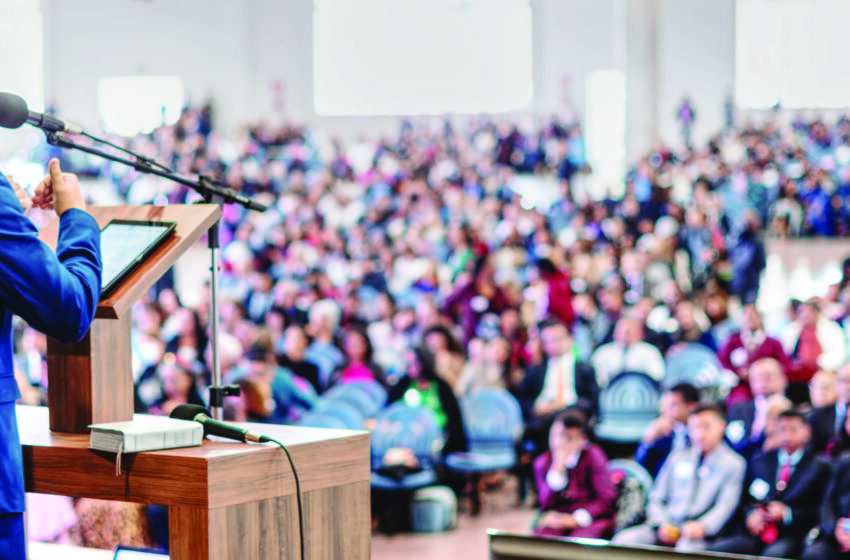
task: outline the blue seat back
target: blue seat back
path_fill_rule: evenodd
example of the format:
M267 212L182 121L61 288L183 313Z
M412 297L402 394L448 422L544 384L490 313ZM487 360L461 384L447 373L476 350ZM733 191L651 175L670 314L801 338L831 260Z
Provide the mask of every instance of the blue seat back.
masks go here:
M715 352L700 343L692 343L672 351L666 356L666 376L664 382L664 387L669 388L679 383L685 382L693 385L698 388L713 387L720 385L722 367Z
M314 412L339 419L347 429L363 429L365 417L356 407L346 400L337 398L329 400L321 400L314 409Z
M430 410L420 407L414 408L402 403L396 403L378 413L375 426L371 434L371 451L373 468L379 467L386 451L392 448L410 448L423 468L433 464L441 452L444 442L441 430L434 415Z
M523 426L520 406L516 399L506 389L490 388L484 388L474 392L466 397L461 401L461 409L465 428L471 451L479 452L483 451L512 449L515 443L521 435Z
M386 392L379 384L375 383L376 390L370 384L364 383L349 383L336 385L324 393L318 407L322 406L321 401L344 401L359 411L363 418L373 418L386 402ZM378 392L382 392L383 396Z
M658 406L660 395L659 383L643 372L625 371L615 376L600 393L599 412L600 420L595 430L598 437L605 440L623 442L638 442L648 426L658 415Z

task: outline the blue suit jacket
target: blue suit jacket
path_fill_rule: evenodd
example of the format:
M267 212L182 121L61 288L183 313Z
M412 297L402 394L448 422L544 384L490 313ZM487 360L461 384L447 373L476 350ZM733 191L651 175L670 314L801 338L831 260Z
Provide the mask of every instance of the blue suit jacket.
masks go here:
M672 450L675 435L671 434L659 438L649 445L641 441L634 455L634 459L642 466L655 478Z
M0 513L24 511L24 493L21 451L15 415L14 401L20 396L14 377L12 338L12 315L18 315L34 328L62 342L69 343L81 339L88 330L99 300L101 280L100 235L98 225L92 216L78 209L69 209L61 217L56 254L38 238L37 228L25 215L8 180L0 173Z

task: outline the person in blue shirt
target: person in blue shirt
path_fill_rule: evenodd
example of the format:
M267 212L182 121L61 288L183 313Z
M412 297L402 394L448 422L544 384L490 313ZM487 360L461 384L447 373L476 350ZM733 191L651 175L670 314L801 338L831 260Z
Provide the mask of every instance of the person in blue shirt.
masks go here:
M38 186L31 200L23 190L0 173L0 558L15 560L25 559L24 520L24 488L22 454L15 414L15 402L19 395L14 376L12 339L12 316L18 315L34 328L63 343L77 342L86 334L93 319L100 296L102 266L100 251L100 227L87 210L76 175L62 173L58 160L52 159L49 165L49 173ZM24 212L29 207L54 209L59 217L59 235L55 252L38 239L38 230Z

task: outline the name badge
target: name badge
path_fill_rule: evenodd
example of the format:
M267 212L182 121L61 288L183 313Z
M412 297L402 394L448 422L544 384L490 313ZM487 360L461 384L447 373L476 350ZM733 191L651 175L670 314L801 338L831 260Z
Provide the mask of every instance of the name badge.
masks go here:
M681 461L676 463L674 467L673 473L676 478L681 479L686 479L690 478L693 474L694 470L694 466L692 462L688 461Z
M751 496L757 500L765 500L769 492L770 488L769 483L762 479L755 479L751 484L749 488L749 492Z
M731 443L736 444L740 442L744 438L745 434L745 428L743 420L734 420L728 424L725 434Z

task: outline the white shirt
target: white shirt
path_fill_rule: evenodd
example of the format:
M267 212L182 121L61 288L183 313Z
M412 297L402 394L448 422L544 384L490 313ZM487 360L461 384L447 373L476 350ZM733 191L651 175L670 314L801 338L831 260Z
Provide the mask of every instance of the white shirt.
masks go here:
M600 388L607 386L608 382L619 373L626 371L634 371L643 372L659 382L664 378L666 370L663 357L656 347L646 342L637 342L625 348L615 341L601 346L591 355L591 363L595 370L597 383Z
M569 352L558 358L550 358L547 363L547 368L544 380L544 385L541 393L535 401L535 405L552 403L558 401L558 394L560 388L562 400L565 406L576 403L578 399L575 389L575 359L571 352Z

